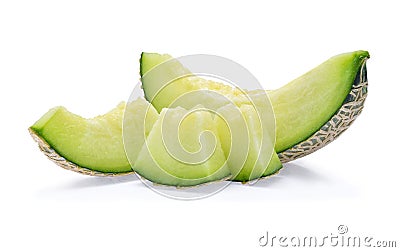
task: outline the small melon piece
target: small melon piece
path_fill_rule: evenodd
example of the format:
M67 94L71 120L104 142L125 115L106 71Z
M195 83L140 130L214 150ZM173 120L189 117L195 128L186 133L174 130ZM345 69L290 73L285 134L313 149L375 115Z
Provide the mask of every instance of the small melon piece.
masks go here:
M177 108L166 108L162 110L158 119L150 132L134 165L134 171L152 182L165 185L169 185L181 187L186 186L192 186L216 180L224 179L230 176L230 172L218 137L217 129L210 112L200 108L196 108L188 110L179 107Z
M78 115L72 113L63 107L56 107L52 109L40 118L30 129L32 130L47 142L58 154L73 163L79 166L90 170L107 173L124 173L132 171L131 166L126 156L123 141L122 132L123 116L126 105L123 101L115 108L106 114L89 119L86 119ZM141 109L144 105L149 103L142 98L127 105L131 109L136 109L139 114L144 114ZM130 123L143 123L143 116L139 116L131 119ZM137 143L140 145L144 143Z
M273 125L265 121L274 117L266 115L267 111L251 105L241 105L240 108L232 104L228 104L217 111L218 117L216 117L222 147L227 158L229 167L233 176L232 180L244 182L267 176L277 172L282 166L274 149L275 134Z
M140 71L142 84L146 100L152 103L155 108L160 112L162 108L171 107L181 107L190 109L200 103L210 108L219 108L231 102L235 102L244 92L241 90L219 82L202 78L194 75L177 60L167 54L147 53L142 53L140 61L141 65ZM211 91L209 92L196 92L198 91Z
M166 54L163 55L154 53L142 53L140 61L140 72L142 83L151 83L151 85L142 85L146 100L152 103L159 113L163 107L169 107L170 103L177 97L189 91L190 91L185 84L182 84L182 80L185 83L184 76L191 75L190 71L183 67L179 61ZM149 72L152 74L147 74Z
M138 98L138 99L134 101L127 104L124 115L123 124L123 142L125 149L126 155L132 167L135 162L141 150L146 138L149 134L155 122L157 121L159 114L151 104L142 98Z

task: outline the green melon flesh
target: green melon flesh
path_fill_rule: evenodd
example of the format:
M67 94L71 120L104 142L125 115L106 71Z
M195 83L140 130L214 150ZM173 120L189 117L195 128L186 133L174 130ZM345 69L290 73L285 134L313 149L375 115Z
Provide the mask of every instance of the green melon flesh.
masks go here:
M209 108L218 108L230 103L229 99L235 103L239 101L243 95L243 91L221 83L195 76L177 60L166 54L161 55L153 53L142 53L141 60L141 74L142 86L145 94L145 98L159 111L164 108L169 107L181 107L190 109L200 103L205 105ZM211 91L209 92L194 92L196 91Z
M217 129L210 112L202 110L188 110L181 108L175 108L173 109L163 109L160 114L159 118L154 125L134 165L134 171L152 182L165 185L169 185L181 187L186 186L192 186L217 180L224 179L231 175L219 140Z
M335 113L340 108L350 91L355 78L363 63L369 57L369 53L365 51L356 51L350 53L340 54L329 59L320 65L282 87L269 93L275 112L277 129L276 134L277 138L276 147L276 152L281 152L306 139L323 126Z
M123 173L132 171L131 166L126 156L123 143L122 132L122 125L125 107L125 103L121 103L116 108L105 114L91 119L86 119L80 116L67 111L64 107L57 107L52 109L40 118L31 128L34 131L46 141L59 154L68 160L80 166L91 170L108 173ZM137 110L137 114L141 114L141 116L132 117L130 122L143 124L144 118L143 107L147 107L149 103L142 98L127 105L131 110ZM154 118L157 113L153 108L148 118ZM144 141L143 139L141 144L138 140L139 150ZM142 137L138 136L137 140Z
M369 56L368 51L356 51L335 56L310 71L279 89L268 92L276 116L276 141L275 150L279 153L293 146L306 139L324 125L340 107L343 103L350 90L358 71L363 63ZM142 53L141 64L142 85L147 98L158 111L164 107L185 106L185 101L177 98L186 93L201 90L215 91L227 97L238 105L243 104L242 97L242 92L226 85L194 76L177 78L182 75L187 76L191 73L176 60L167 54L162 55L151 53ZM247 92L251 96L256 96L264 90L254 90ZM207 100L208 95L197 95L199 103ZM216 106L222 106L227 104L214 98Z
M141 150L144 143L159 115L153 106L142 98L138 98L138 99L134 101L127 104L124 115L123 122L123 135L122 133L124 147L125 149L126 155L132 167L133 166Z
M273 132L266 127L263 127L263 124L267 125L267 122L262 123L269 117L264 117L262 112L267 113L264 111L258 111L254 106L248 105L243 105L239 108L234 105L230 104L218 109L217 113L220 116L216 117L218 130L224 152L228 162L229 167L233 176L233 180L245 182L267 176L275 173L283 167L274 149L274 136Z
M147 53L142 53L140 61L140 72L142 80L147 80L144 82L157 83L161 85L142 85L146 100L157 105L155 107L159 113L163 107L170 107L169 104L170 100L164 99L167 97L176 97L189 91L186 86L181 84L181 80L171 81L191 73L177 61L167 54L164 55ZM154 69L152 75L145 75L150 69ZM164 62L168 62L163 66L157 66L158 64ZM163 84L170 86L168 88L163 90ZM173 68L173 72L169 70Z

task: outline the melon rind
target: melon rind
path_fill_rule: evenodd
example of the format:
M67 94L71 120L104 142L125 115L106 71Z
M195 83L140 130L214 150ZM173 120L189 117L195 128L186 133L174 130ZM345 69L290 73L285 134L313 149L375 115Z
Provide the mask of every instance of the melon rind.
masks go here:
M129 172L121 172L117 173L105 172L96 171L85 167L82 167L68 160L63 157L49 145L45 139L44 139L33 130L29 127L28 130L33 139L37 143L40 150L48 159L52 161L57 165L67 170L79 173L85 175L94 176L107 177L111 177L129 175L134 173L133 171Z
M362 111L364 107L364 103L366 99L368 91L368 86L366 62L368 58L365 58L362 63L361 67L357 74L350 91L342 105L329 121L324 124L318 131L305 140L282 152L278 153L278 155L282 163L286 163L310 154L329 144L341 135L345 131L349 128L351 124L355 121Z

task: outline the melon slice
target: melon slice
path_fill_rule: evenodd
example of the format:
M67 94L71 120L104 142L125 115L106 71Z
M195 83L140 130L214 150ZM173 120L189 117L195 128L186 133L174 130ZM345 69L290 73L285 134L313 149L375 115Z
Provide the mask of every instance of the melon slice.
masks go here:
M277 172L283 166L274 150L275 135L273 129L268 129L267 125L273 115L267 116L269 112L250 105L243 105L239 107L229 104L217 110L218 115L216 118L218 130L225 155L230 169L233 176L232 180L244 182L253 180L271 175Z
M243 99L244 91L215 81L202 78L194 75L177 60L166 54L146 53L142 53L140 62L141 66L140 69L142 85L145 97L158 111L167 107L181 107L190 109L198 104L206 105L210 109L216 109L230 103L239 103Z
M145 112L147 111L147 115L146 119L149 126L157 119L158 115L154 108L144 99L139 99L131 103L120 103L116 108L105 114L91 119L87 119L72 113L63 107L56 107L52 109L40 118L30 129L35 138L39 143L41 148L48 157L64 168L90 175L108 175L123 174L132 172L131 165L126 156L123 142L122 131L124 111L126 107L128 111L135 111L135 113L129 113L125 118L127 127L131 127L141 128L134 125L143 125L145 118ZM139 151L144 142L143 131L138 130L136 134L132 134L133 138L136 142L136 150L132 149L132 155ZM149 129L145 129L145 134L149 132ZM151 108L146 110L144 108Z
M297 144L306 139L321 128L341 107L350 91L358 73L365 60L369 57L369 53L365 51L357 51L349 53L341 54L329 59L320 65L282 87L276 90L269 92L270 98L274 108L276 119L277 138L276 147L277 152L281 152Z
M280 154L281 160L286 162L313 152L332 141L352 123L361 110L366 94L366 75L365 62L369 55L368 51L356 51L335 56L305 74L279 89L268 92L276 116L276 151ZM175 59L168 55L161 55L153 53L142 53L141 64L142 85L147 99L159 110L164 107L193 105L188 101L195 99L179 99L183 94L198 91L203 95L196 95L198 103L209 103L209 96L205 91L213 91L225 96L229 100L238 105L246 103L248 99L244 99L243 91L220 83L194 76ZM260 94L264 94L265 90L246 91L253 101ZM338 119L333 116L339 112L345 115L340 115L340 120L348 122L342 128L341 124L335 123ZM222 99L211 99L216 106L223 106L228 103ZM357 78L357 73L360 77L363 73L364 78ZM314 133L318 135L311 139ZM289 149L294 146L302 147ZM352 107L351 102L357 104ZM352 95L350 91L355 91Z
M158 119L154 125L141 150L133 167L136 172L145 178L155 183L180 187L197 185L217 180L221 180L231 176L219 139L217 129L210 112L199 107L188 110L179 107L177 108L167 108L162 110Z

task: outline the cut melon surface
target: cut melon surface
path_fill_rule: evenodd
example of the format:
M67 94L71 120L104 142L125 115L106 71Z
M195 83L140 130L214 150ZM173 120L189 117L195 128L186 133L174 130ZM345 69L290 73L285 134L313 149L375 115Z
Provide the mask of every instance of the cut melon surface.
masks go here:
M229 104L217 110L218 117L216 117L218 130L224 152L230 169L233 176L232 180L244 182L250 181L276 173L282 166L274 149L274 130L266 127L270 118L263 116L267 111L259 111L253 106L244 104L239 107Z
M344 102L351 89L356 76L362 65L369 56L368 51L357 51L338 55L331 58L305 74L277 90L267 91L274 110L276 121L276 142L275 149L278 153L282 152L306 139L321 128L339 109ZM246 96L252 101L261 94L266 92L262 90L239 90L223 84L195 76L175 59L168 55L161 55L154 53L142 53L141 64L148 66L141 69L142 83L147 99L159 110L165 107L183 106L189 107L193 105L189 102L196 98L199 103L209 103L210 97L206 92L215 92L227 98L225 99L212 99L215 107L221 107L227 104L226 99L238 105L245 104L249 100ZM190 93L200 93L185 100L180 97Z
M245 91L237 88L207 79L202 78L195 75L182 65L178 60L173 58L167 54L142 53L141 60L141 80L145 98L159 111L164 108L171 107L181 107L189 109L199 104L206 106L210 109L216 109L230 103L238 103L246 95Z
M79 166L90 170L107 173L123 173L132 172L131 166L126 156L125 151L122 134L122 125L125 108L128 110L136 110L135 116L128 119L131 125L139 124L143 126L144 117L144 113L140 113L143 107L148 107L149 103L143 99L139 99L126 105L123 101L115 108L109 112L103 115L88 119L72 113L63 107L56 107L52 109L40 118L30 129L42 138L61 156L71 162ZM139 141L141 135L139 130L133 137L140 146L135 148L140 150L144 140ZM154 121L154 113L158 114L155 112L148 117L153 119L148 122Z
M270 97L275 113L277 129L276 133L277 137L276 148L277 152L281 152L304 140L317 131L331 118L344 102L352 87L356 76L365 60L370 57L368 51L356 51L338 55L331 58L303 75L280 88L269 92Z
M122 131L123 143L125 150L126 155L131 166L133 166L139 154L146 139L153 127L159 116L158 112L155 109L152 105L142 98L139 98L132 102L129 102L125 109L123 121Z
M145 178L155 183L159 184L176 186L180 187L197 185L217 180L225 179L231 176L220 142L217 130L211 114L208 111L200 109L188 110L179 108L163 109L161 112L138 156L133 168L136 172Z

